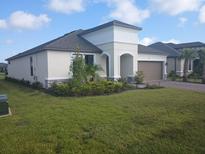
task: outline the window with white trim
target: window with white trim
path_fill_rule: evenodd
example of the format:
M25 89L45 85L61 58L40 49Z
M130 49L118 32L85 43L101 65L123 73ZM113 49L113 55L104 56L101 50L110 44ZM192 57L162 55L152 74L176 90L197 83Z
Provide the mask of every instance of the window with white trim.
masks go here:
M85 64L90 65L94 65L94 55L85 55Z

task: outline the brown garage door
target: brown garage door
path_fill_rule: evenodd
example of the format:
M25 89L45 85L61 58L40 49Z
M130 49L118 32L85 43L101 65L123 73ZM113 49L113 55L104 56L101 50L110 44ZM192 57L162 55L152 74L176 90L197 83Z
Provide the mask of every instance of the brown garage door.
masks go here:
M144 75L144 79L145 81L158 80L162 79L162 62L156 62L144 61L140 61L138 64L139 71L143 71Z

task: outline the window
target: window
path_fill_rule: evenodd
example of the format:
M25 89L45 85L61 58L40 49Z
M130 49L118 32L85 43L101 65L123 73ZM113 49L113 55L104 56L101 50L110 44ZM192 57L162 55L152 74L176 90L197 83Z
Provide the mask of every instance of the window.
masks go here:
M192 60L189 60L189 64L188 69L190 72L192 69Z
M30 57L30 75L33 76L33 59L34 58Z
M85 63L88 65L93 65L94 63L94 56L92 55L85 55Z

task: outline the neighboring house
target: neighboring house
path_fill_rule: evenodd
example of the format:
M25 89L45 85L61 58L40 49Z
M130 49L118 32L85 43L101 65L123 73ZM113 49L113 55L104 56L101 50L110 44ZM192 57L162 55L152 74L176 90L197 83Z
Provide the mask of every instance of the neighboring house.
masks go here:
M7 70L7 64L5 63L0 63L0 72L6 72Z
M167 54L152 48L139 45L138 33L142 30L141 28L118 21L114 20L114 21L86 30L78 30L74 31L56 39L14 56L7 59L8 63L8 77L27 80L31 82L35 82L38 81L42 83L45 88L47 88L54 82L63 82L73 77L70 71L70 66L76 53L76 48L80 48L80 53L84 57L87 64L96 64L101 66L103 70L99 72L100 77L114 79L133 77L138 70L144 71L146 81L151 80L156 80L165 79L167 74L166 72Z
M202 48L205 47L205 44L200 42L182 43L183 44L166 43L158 42L153 44L152 44L148 47L151 47L160 51L168 54L167 61L167 73L169 73L172 71L176 72L177 75L182 76L183 76L184 63L184 59L181 59L180 56L183 49L188 48L194 49L196 52ZM189 73L192 73L194 70L194 66L197 65L198 65L199 61L198 59L193 59L195 60L190 59L188 63L188 69Z

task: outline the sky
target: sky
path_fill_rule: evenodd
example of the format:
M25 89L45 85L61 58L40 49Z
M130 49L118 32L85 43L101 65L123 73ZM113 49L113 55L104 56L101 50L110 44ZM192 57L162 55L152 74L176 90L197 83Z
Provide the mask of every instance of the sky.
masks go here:
M139 34L140 44L148 45L160 41L165 42L180 43L198 41L205 42L205 0L0 0L0 62L4 62L5 59L16 54L56 38L74 30L81 29L88 29L112 20L118 20L144 28Z

